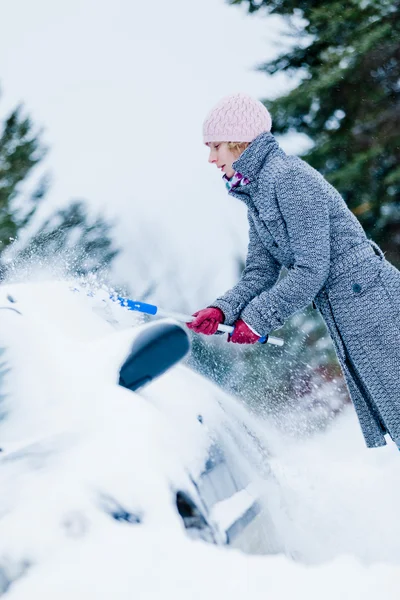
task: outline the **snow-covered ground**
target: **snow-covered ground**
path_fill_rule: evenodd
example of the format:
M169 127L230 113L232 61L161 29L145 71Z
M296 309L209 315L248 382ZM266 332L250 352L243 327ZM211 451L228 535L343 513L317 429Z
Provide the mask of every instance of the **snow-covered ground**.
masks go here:
M375 451L365 449L352 409L337 419L330 431L307 440L285 438L268 423L257 420L237 401L180 364L137 394L118 386L115 373L140 321L112 303L100 305L71 281L0 287L0 347L6 348L1 356L0 375L1 410L0 435L0 591L7 600L92 598L139 599L179 598L313 600L399 598L400 526L396 511L400 488L400 454L392 444ZM259 436L270 452L269 458L258 452L244 438L237 441L237 460L249 459L254 483L264 493L282 553L257 557L189 538L174 507L171 483L189 486L186 464L199 469L205 440L202 426L197 420L188 428L187 413L201 412L206 425L217 427L225 412ZM119 510L130 518L115 519Z

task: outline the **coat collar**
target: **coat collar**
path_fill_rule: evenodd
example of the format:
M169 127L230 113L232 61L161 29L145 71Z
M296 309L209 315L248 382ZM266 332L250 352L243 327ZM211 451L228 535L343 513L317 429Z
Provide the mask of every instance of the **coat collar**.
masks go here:
M274 136L270 133L264 132L254 139L237 160L232 165L233 169L249 179L251 183L256 180L262 167L267 163L270 158L278 153L284 153Z

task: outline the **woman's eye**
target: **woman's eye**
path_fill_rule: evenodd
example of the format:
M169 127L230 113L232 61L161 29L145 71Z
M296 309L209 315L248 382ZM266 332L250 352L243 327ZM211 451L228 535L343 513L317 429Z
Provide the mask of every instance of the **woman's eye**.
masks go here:
M215 145L214 148L217 150L219 147L219 145Z

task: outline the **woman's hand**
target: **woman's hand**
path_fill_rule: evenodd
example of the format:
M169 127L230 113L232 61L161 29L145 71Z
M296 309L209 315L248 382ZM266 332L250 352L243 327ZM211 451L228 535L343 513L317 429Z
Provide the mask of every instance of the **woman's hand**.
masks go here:
M253 344L257 342L261 337L250 329L250 328L243 320L239 319L234 324L234 329L233 333L229 335L227 341L240 344Z
M197 333L201 333L207 335L213 335L217 331L219 324L223 323L225 318L224 313L219 308L213 307L209 307L196 312L192 316L197 317L190 323L186 323L187 327Z

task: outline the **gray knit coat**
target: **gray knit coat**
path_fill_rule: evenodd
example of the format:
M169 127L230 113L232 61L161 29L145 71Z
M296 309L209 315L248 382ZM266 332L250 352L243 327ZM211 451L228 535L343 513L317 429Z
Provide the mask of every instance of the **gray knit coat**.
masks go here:
M261 336L281 327L290 316L313 302L323 317L329 331L368 447L377 447L387 444L384 435L388 433L400 447L400 272L385 259L382 252L375 243L367 239L365 232L340 195L316 170L297 157L285 155L272 134L264 132L252 142L233 165L234 169L249 179L250 184L230 190L229 194L243 201L248 208L249 240L246 264L239 283L211 304L223 310L226 324L232 324L240 317ZM278 279L282 266L287 267L287 275Z

